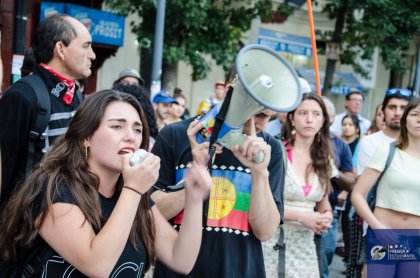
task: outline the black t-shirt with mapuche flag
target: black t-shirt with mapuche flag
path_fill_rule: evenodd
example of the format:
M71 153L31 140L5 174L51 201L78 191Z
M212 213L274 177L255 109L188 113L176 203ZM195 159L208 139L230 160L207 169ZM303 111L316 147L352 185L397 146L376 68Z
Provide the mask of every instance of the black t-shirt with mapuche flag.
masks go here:
M128 240L120 257L110 275L110 277L116 277L120 278L125 277L129 278L134 277L143 277L147 261L147 254L143 242L139 238L138 251L136 251ZM71 278L80 277L87 277L66 261L56 251L53 256L45 263L42 271L39 276L44 278L53 277L67 277ZM71 193L66 183L62 182L58 184L58 189L53 197L53 203L59 203L77 204ZM113 197L107 198L99 194L102 212L105 219L109 218L117 202L118 198L114 195ZM38 235L37 242L44 241ZM39 203L35 207L35 213L39 208ZM153 202L149 202L149 206L153 205Z
M222 154L216 155L212 168L212 177L213 183L208 203L204 208L203 231L202 243L199 255L193 270L186 277L265 277L265 271L261 243L254 235L250 226L248 217L251 191L251 175L249 170L239 162L230 150L224 148ZM189 163L192 159L191 150L186 133L187 128L191 120L187 120L165 127L160 133L153 148L152 152L161 158L161 166L157 185L162 188L175 184L184 177ZM283 216L283 205L282 198L283 194L284 166L282 160L281 148L278 141L266 133L258 133L272 148L271 160L269 166L269 179L272 195L279 210ZM154 277L162 278L173 277L185 277L175 273L158 261L155 266ZM182 212L170 221L178 229L182 221L183 214Z

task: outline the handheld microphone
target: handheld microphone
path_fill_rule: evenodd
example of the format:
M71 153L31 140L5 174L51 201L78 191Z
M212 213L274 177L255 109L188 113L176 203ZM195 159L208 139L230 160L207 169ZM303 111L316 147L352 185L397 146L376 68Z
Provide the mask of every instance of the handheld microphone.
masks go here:
M146 151L142 149L139 149L130 157L129 162L131 166L134 166L139 164L147 157L149 153Z

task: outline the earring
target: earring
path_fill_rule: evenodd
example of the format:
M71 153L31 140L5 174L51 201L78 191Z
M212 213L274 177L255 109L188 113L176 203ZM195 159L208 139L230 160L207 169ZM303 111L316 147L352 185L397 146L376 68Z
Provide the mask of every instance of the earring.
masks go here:
M86 146L84 147L85 153L85 160L88 161L88 147Z
M296 131L294 126L292 126L291 136L292 134L293 138L296 134Z

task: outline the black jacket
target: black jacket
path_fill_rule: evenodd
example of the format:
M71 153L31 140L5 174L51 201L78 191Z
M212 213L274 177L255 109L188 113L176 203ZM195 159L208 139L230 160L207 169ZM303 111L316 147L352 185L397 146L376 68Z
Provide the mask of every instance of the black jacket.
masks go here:
M21 82L18 82L13 85L5 92L0 100L0 142L2 162L1 166L2 168L1 191L0 206L6 201L19 183L23 181L26 175L26 165L28 145L28 137L31 126L37 114L36 96L31 87ZM69 123L80 103L76 95L73 99L73 101L69 106L61 100L68 88L57 78L48 71L40 66L36 66L34 70L34 74L39 75L44 82L48 90L49 94L45 96L50 98L51 106L51 117L46 131L47 135L44 140L36 143L36 147L34 160L35 164L41 160L46 150L50 147L57 136L65 133Z

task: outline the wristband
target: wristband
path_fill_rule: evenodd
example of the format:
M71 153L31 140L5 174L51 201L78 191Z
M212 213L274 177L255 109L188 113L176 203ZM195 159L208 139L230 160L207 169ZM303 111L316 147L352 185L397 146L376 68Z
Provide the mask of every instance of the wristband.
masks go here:
M144 195L142 193L135 189L131 187L125 186L122 187L133 191L141 196Z

